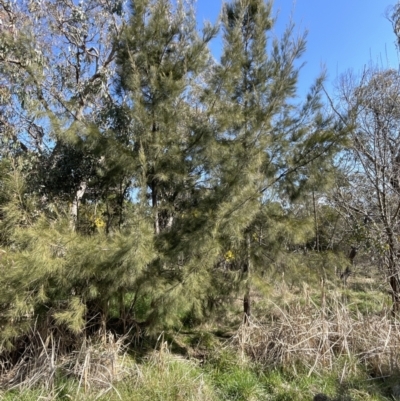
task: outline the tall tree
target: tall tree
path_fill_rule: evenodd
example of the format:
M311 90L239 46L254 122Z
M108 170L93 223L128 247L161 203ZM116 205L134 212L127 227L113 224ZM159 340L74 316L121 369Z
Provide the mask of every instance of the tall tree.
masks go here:
M345 123L353 128L351 152L354 162L348 178L348 187L344 186L338 191L337 200L342 208L351 218L352 225L365 244L378 256L383 255L392 296L393 306L393 312L397 314L400 310L399 228L400 196L400 139L398 129L400 118L399 100L400 92L400 77L397 71L393 70L365 70L359 81L350 73L342 77L341 91L342 109L337 109L337 112Z
M127 103L131 109L131 139L134 146L134 155L140 165L136 179L136 184L142 192L141 198L149 192L150 205L153 211L155 231L156 235L171 226L180 202L184 201L188 193L202 173L202 167L199 163L203 133L196 129L196 124L201 117L194 95L196 85L211 61L207 45L217 31L211 27L206 27L201 38L197 33L195 16L192 9L179 0L174 7L168 0L140 0L131 3L132 16L121 40L118 56L118 72L120 79L121 90L128 95Z
M2 126L7 128L9 140L30 159L33 174L27 179L32 179L32 188L50 202L54 198L63 199L70 203L71 225L76 228L78 210L84 196L90 193L89 179L97 166L88 166L101 157L90 152L93 147L87 140L92 130L91 124L99 125L99 109L110 105L112 97L111 81L115 65L115 40L120 35L124 14L123 3L118 0L109 1L93 0L81 2L47 0L42 2L26 1L13 2L2 0L0 6L3 24L0 30L0 80L2 87L2 97L7 96L7 102L2 104Z
M184 254L176 248L176 242L183 239L179 232L183 219L187 219L199 189L198 184L207 173L207 160L206 153L212 139L206 129L206 118L198 96L204 81L203 76L212 63L207 44L216 34L217 29L207 24L200 34L197 30L197 24L193 8L187 3L180 1L173 3L167 0L140 0L131 3L131 17L119 43L119 50L117 58L120 95L125 98L124 109L128 110L130 142L132 146L131 155L137 166L133 177L137 201L143 213L153 221L155 241L158 245L159 257L149 268L154 284L151 291L152 310L148 320L158 320L158 316L164 315L176 320L180 317L172 312L178 303L183 309L190 309L190 302L184 307L182 283L189 269Z
M253 240L252 230L258 215L262 215L263 206L272 200L281 199L291 193L298 192L304 181L306 166L333 151L340 136L335 136L331 119L322 117L320 97L322 78L318 79L303 105L296 106L295 101L297 80L299 71L295 64L305 51L305 37L293 38L293 25L289 26L280 40L272 38L271 32L274 22L271 11L273 5L260 0L245 0L225 4L222 18L224 45L221 63L216 68L208 90L207 99L210 114L215 122L215 126L219 160L213 172L220 201L218 212L220 221L220 229L234 248L242 249L241 265L242 277L245 283L244 308L245 317L250 315L250 285L252 271L258 267L253 264L253 248L261 243Z
M319 157L331 155L341 134L321 112L319 93L322 81L318 79L304 104L296 105L297 61L304 51L304 38L293 39L293 27L289 27L280 40L270 38L272 26L271 5L260 0L235 1L224 6L222 18L224 48L220 64L210 57L208 44L217 31L209 25L199 34L191 4L164 0L139 0L131 3L130 17L125 26L119 3L97 0L81 3L47 0L41 3L31 2L27 11L19 2L6 14L28 16L14 23L22 23L19 37L7 31L0 45L8 44L0 53L0 73L16 113L7 113L7 102L1 106L13 129L9 131L23 155L1 165L6 174L0 181L4 194L0 200L1 238L6 254L0 262L6 273L0 277L0 286L6 289L0 298L0 321L7 329L0 333L5 342L26 331L32 321L48 321L77 333L87 328L89 321L105 329L112 317L126 325L139 322L157 328L179 324L187 315L197 313L239 291L243 294L244 315L247 320L251 313L251 277L266 266L273 249L277 249L282 237L273 226L276 219L283 226L291 215L280 203L293 200L317 168ZM33 54L30 63L24 64L21 54ZM36 36L39 27L46 31Z

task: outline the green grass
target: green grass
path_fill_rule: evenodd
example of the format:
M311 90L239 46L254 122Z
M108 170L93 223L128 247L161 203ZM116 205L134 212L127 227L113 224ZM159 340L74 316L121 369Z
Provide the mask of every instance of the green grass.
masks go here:
M269 400L267 389L260 379L260 372L252 368L252 366L239 359L239 357L231 352L225 351L216 354L206 363L205 368L209 381L213 388L218 400L225 401Z

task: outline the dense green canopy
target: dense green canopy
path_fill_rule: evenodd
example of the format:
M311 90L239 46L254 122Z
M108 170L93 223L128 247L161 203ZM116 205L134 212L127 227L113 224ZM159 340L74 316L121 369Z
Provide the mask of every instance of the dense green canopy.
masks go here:
M260 0L236 0L223 6L220 27L206 25L199 31L191 4L166 0L136 0L127 11L119 1L91 0L79 3L48 0L37 3L18 2L0 10L8 28L0 28L0 288L0 346L9 347L35 323L45 331L56 328L76 334L110 328L126 331L136 327L152 332L208 318L215 308L224 308L235 296L242 300L247 318L251 313L251 292L258 279L281 263L289 267L298 265L303 251L333 251L337 242L328 227L333 227L338 214L323 200L325 188L331 188L335 157L351 128L325 111L321 101L322 77L318 78L303 102L297 97L298 61L305 49L305 37L295 38L290 24L280 39L271 32L275 23L270 4ZM220 33L224 43L220 60L214 60L207 46Z

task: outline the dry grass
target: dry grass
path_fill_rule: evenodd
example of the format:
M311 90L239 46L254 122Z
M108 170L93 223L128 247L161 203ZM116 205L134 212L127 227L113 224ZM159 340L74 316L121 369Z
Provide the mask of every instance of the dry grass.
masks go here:
M45 341L39 335L31 336L31 341L24 349L23 354L19 356L18 361L14 364L10 361L4 359L1 367L0 388L5 389L22 389L31 388L39 384L43 384L48 389L52 388L58 363L58 354L57 347L52 336L47 337Z
M114 383L124 378L128 371L125 364L126 338L122 337L117 338L110 334L89 340L83 339L79 350L66 354L61 351L51 335L44 341L37 333L35 339L24 351L16 364L4 364L0 381L0 388L6 390L25 390L34 388L39 386L49 393L57 392L55 388L55 380L58 373L65 377L69 377L78 382L77 393L89 391L95 389L102 394L106 393L111 390L115 390Z
M161 334L154 350L143 359L139 366L126 353L126 338L115 338L112 334L105 336L100 336L95 339L82 341L80 349L61 356L50 336L40 347L33 346L30 354L26 348L26 354L19 363L7 370L1 378L0 389L0 399L7 394L10 400L19 399L25 395L27 400L39 399L56 400L60 399L89 400L117 400L128 399L134 401L152 401L159 400L168 401L185 400L214 401L212 390L206 383L196 362L170 353L169 345ZM18 398L12 398L15 393Z
M126 338L122 337L117 338L110 333L109 334L98 338L83 341L81 348L77 351L69 354L61 359L60 368L64 375L75 378L79 380L78 393L83 389L85 393L93 389L101 390L101 394L107 393L108 391L115 390L114 383L120 381L130 373L130 369L125 362L126 350L127 349Z
M369 373L376 377L389 375L398 370L400 365L400 323L396 320L392 319L388 311L379 315L364 315L350 310L349 306L339 301L339 296L332 297L328 303L323 293L322 298L322 306L318 306L308 299L305 305L293 303L284 308L274 305L274 311L270 319L263 322L253 320L247 325L243 324L233 338L232 344L240 349L244 355L250 356L255 361L269 367L291 367L295 368L300 364L308 369L308 375L323 370L332 370L339 359L344 357L365 365Z

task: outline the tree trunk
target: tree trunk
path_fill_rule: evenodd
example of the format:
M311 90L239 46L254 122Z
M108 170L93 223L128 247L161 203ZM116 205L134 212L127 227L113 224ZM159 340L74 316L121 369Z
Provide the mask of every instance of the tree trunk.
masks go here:
M389 278L389 282L391 290L392 302L392 316L398 316L400 311L400 286L398 264L398 258L396 248L396 242L394 234L390 227L387 227L386 230L388 241L388 247L389 245L387 260L387 265Z
M251 315L251 303L250 290L249 285L244 296L243 304L244 314L244 323L249 323L249 319Z
M352 274L352 270L351 267L354 266L354 260L358 252L358 248L355 246L351 246L351 249L348 258L350 262L350 267L348 264L345 269L340 275L340 277L345 287L347 285L347 281L348 277Z
M155 233L157 236L160 232L159 215L158 210L157 193L157 189L156 184L153 179L151 186L151 187L152 207L154 211L154 227Z
M394 316L398 316L400 311L400 291L399 278L397 273L395 273L390 276L389 280L391 289L392 301L392 315Z
M319 243L319 232L318 221L317 210L315 194L314 188L312 191L313 211L314 219L315 239L315 249L318 253L319 251L320 246Z
M349 255L349 260L351 264L351 266L354 266L354 260L358 252L358 247L354 246L351 246L351 249Z
M243 301L244 323L247 324L249 323L249 319L251 315L251 298L250 294L251 286L251 239L249 231L246 235L247 259L247 260L243 267L242 271L243 275L246 275L246 287Z
M390 233L389 238L389 248L388 263L389 283L391 288L392 304L392 316L398 316L400 311L400 288L399 273L397 263L397 257L394 244L394 239L392 233Z
M71 208L71 220L70 224L73 231L76 231L78 222L79 205L82 198L83 197L86 190L87 184L86 182L82 182L73 200Z

